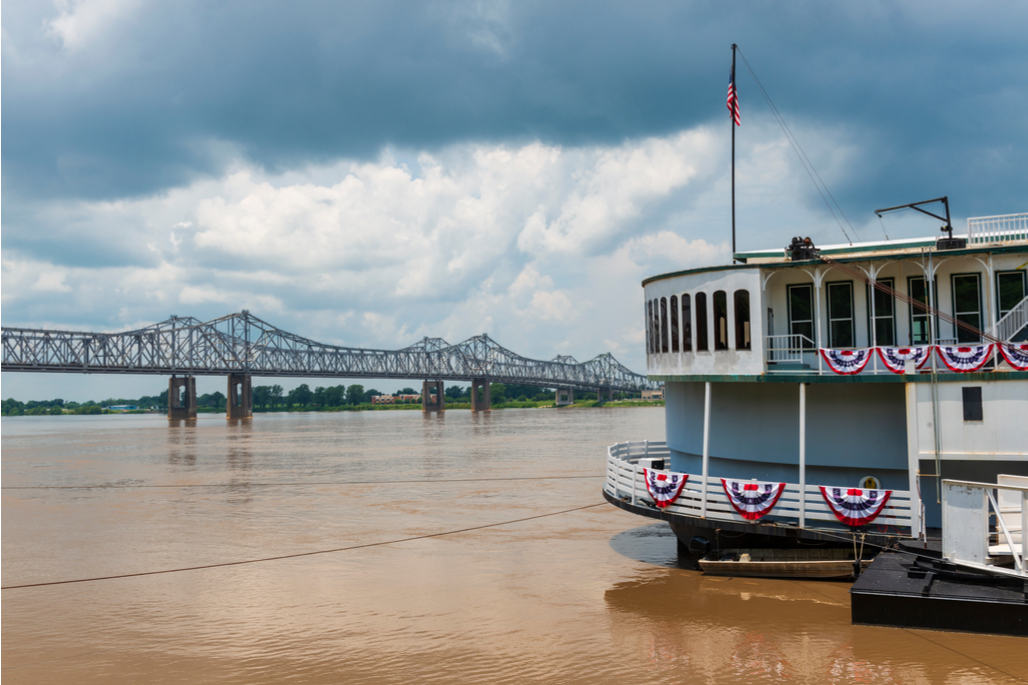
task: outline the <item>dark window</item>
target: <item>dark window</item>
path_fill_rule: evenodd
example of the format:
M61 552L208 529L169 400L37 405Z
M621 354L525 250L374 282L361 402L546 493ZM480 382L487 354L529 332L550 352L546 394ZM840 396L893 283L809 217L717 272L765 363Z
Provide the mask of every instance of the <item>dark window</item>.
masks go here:
M706 294L701 292L695 295L696 323L696 351L708 351L708 340L707 301Z
M690 295L686 294L681 297L682 317L682 328L683 336L682 345L683 351L692 352L692 343L691 300Z
M811 284L787 285L788 302L789 328L790 335L803 335L806 339L800 341L799 346L809 348L816 346L814 329L813 312L813 288Z
M972 421L983 421L983 412L982 387L962 387L963 403L963 418L965 422Z
M735 327L736 349L743 350L751 350L750 325L750 299L748 290L737 290L734 294L734 305Z
M725 291L716 291L713 295L715 338L715 350L724 350L728 349L728 327L727 296Z
M661 352L666 353L669 351L668 340L668 323L667 298L662 297L660 300L660 330Z
M961 274L952 276L953 312L957 321L965 324L980 332L983 327L981 309L980 274ZM974 330L970 330L962 326L955 325L955 333L958 343L978 343L981 339L980 334Z
M1023 300L1028 292L1026 286L1025 271L1000 272L996 274L997 302L998 315L997 320L1001 319Z
M671 351L676 353L679 352L679 325L678 302L677 296L671 296L669 303L670 311L670 323L671 345Z
M852 282L837 282L827 284L828 321L829 331L829 347L836 348L842 348L855 347L855 334L853 296Z
M925 277L909 277L908 282L908 294L915 302L909 306L910 330L910 345L929 345L931 332L927 313L928 295ZM937 277L933 282L932 302L937 302ZM936 337L938 337L938 317L935 316L935 327Z
M873 344L888 346L896 345L895 320L895 300L893 296L868 285L868 317L870 322L873 313L874 324L873 329L869 326L869 331L874 330L874 338L869 341L869 345ZM894 279L878 279L878 283L890 288L894 288Z

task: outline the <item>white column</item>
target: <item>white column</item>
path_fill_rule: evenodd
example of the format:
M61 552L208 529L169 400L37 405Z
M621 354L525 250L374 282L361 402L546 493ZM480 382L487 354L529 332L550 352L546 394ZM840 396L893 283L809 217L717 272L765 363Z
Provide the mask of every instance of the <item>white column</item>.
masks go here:
M820 353L819 348L824 345L824 339L822 331L822 324L820 312L821 308L820 304L821 300L821 284L822 280L820 271L816 271L814 280L815 288L815 295L814 302L816 323L814 332L815 336L815 351L818 360L819 374L823 372L823 368L822 357Z
M799 524L801 528L805 528L805 520L806 476L805 472L806 462L806 438L805 434L806 416L806 384L800 382L799 387L799 488L800 492L799 507Z
M705 382L704 424L702 466L702 486L701 517L705 518L707 513L707 499L709 468L709 446L710 424L711 402L711 382Z

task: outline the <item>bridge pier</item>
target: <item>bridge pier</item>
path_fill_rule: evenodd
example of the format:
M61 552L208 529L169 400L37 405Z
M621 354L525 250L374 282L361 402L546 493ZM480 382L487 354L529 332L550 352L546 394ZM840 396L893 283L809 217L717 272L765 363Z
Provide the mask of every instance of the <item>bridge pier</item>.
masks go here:
M491 412L491 391L488 379L473 379L471 389L471 409L473 412L482 411ZM479 389L482 388L482 396L480 400L479 396Z
M245 419L252 418L252 387L250 375L230 374L228 377L226 418L230 420L235 419Z
M597 394L597 398L600 403L613 401L614 397L613 388L608 386L609 387L602 387L598 388Z
M444 385L442 381L432 381L426 380L423 382L422 403L422 411L426 413L431 412L439 412L441 413L445 411ZM435 390L436 397L435 402L431 400L431 390Z
M196 406L196 378L191 376L181 378L173 376L169 379L168 402L168 420L196 419L197 415ZM180 398L180 389L184 390Z
M568 406L574 403L574 394L572 388L558 388L556 392L556 406Z

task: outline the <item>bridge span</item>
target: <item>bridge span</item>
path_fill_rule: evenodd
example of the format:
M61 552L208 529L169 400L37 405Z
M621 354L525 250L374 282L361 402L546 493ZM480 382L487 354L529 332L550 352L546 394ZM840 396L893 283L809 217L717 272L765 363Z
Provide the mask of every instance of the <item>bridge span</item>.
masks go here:
M228 376L228 418L252 417L251 377L390 378L423 380L422 405L424 411L444 411L443 382L462 381L472 383L472 410L490 410L489 383L497 382L557 389L557 404L571 404L574 390L596 390L600 398L612 399L614 392L636 392L657 389L660 385L628 369L607 352L581 364L567 355L546 361L527 358L510 351L483 334L453 345L440 338L426 338L408 347L395 351L345 347L320 343L277 328L245 311L204 322L192 317L174 317L138 330L104 333L2 327L2 371L104 374L169 375L169 419L196 418L195 376L206 375Z

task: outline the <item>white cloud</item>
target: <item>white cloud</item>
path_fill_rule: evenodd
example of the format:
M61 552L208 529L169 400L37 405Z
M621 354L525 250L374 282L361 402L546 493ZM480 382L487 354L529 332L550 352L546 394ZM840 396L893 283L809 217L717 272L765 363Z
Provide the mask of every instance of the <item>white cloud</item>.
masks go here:
M50 35L59 40L65 48L71 51L80 50L103 39L111 28L136 11L141 4L141 0L60 0L55 3L60 14L47 22L47 28Z
M34 218L54 243L74 245L78 253L119 256L108 265L63 264L61 258L34 258L4 249L3 298L6 325L54 325L111 330L161 320L172 314L211 318L243 309L305 337L346 345L396 349L426 336L458 341L483 331L525 356L550 359L559 352L587 359L610 349L630 367L643 368L640 280L653 274L730 261L725 137L702 128L663 137L629 141L617 146L565 148L536 143L521 145L463 145L419 155L386 150L377 162L345 161L273 175L239 163L231 173L147 198L103 202L47 203ZM749 202L740 211L741 222L785 242L796 224L815 221L799 202L785 200L796 183L796 171L774 136L753 126L751 135L766 135L753 157L739 160ZM776 167L772 175L756 173L762 163ZM844 157L834 173L847 173Z

